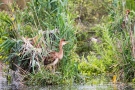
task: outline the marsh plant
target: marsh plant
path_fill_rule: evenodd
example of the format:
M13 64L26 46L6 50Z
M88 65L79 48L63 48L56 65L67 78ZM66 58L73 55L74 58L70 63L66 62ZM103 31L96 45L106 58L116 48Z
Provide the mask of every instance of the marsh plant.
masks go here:
M38 0L40 1L34 0L30 0L32 1L27 3L27 7L22 10L20 10L17 6L13 5L10 8L10 13L4 11L0 13L0 19L1 39L2 41L0 46L1 54L3 62L7 62L12 70L14 70L18 69L25 75L26 75L25 79L29 79L28 82L34 85L40 82L41 85L47 84L51 84L66 83L73 82L77 74L77 70L76 66L76 62L72 61L70 58L71 53L74 46L75 35L74 34L75 30L73 29L72 22L70 14L67 10L68 10L67 4L67 0L62 0L64 1L58 0L54 1ZM58 44L60 39L61 39L63 38L69 41L70 43L64 47L64 56L63 60L61 60L58 66L57 71L59 74L53 74L49 71L47 71L43 65L43 57L47 55L50 51L57 51L58 49ZM29 78L27 78L27 74Z

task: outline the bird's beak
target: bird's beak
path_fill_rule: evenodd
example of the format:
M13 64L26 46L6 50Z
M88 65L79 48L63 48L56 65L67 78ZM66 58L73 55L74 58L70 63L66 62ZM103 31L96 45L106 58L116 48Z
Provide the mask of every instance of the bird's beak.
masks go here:
M65 42L66 44L70 42L68 41Z
M68 41L66 41L62 44L64 45L68 43Z

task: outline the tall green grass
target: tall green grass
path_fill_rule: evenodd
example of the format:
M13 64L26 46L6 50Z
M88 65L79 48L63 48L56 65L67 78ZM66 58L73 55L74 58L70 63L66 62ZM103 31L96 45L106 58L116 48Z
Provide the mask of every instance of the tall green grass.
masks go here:
M49 50L53 50L58 51L59 41L63 38L69 42L70 43L65 46L64 47L64 58L61 60L59 66L58 64L57 72L59 72L59 75L50 73L51 72L46 71L44 67L42 62L38 62L40 63L41 70L39 70L39 72L33 74L28 74L29 78L28 83L35 84L37 85L38 83L42 85L48 84L69 83L74 82L75 77L78 72L77 71L77 67L73 67L77 65L76 61L71 60L71 57L73 50L72 50L74 46L75 34L74 36L75 31L72 25L71 15L68 11L67 2L67 0L37 0L31 0L31 2L28 2L28 7L22 10L21 10L16 6L11 6L11 10L10 14L6 12L1 12L0 15L0 21L2 21L1 27L3 27L2 30L1 34L6 37L6 38L0 46L3 53L8 48L8 52L2 55L5 55L5 58L2 59L7 62L8 62L8 64L12 66L12 60L15 60L17 65L21 67L25 67L26 64L22 63L25 59L25 63L29 63L26 57L31 57L31 61L30 63L33 67L33 71L35 72L34 67L35 69L37 59L35 58L39 57L38 60L41 61L42 56L46 56L49 52ZM35 51L35 50L39 48L34 47L27 51L23 52L23 49L28 47L23 45L28 42L27 38L32 38L36 36L38 36L39 41L43 42L42 43L40 48L43 50L42 54ZM45 35L39 32L42 31L48 32L55 29L58 29L58 33L54 33L55 37L55 40L49 37L50 36L46 33ZM23 36L26 40L22 39ZM20 41L23 43L18 43ZM1 15L4 14L5 16Z
M121 81L125 82L132 81L130 80L134 79L134 55L133 51L134 43L133 45L134 37L134 9L130 2L121 0L112 0L112 1L111 5L107 7L109 12L108 16L102 18L103 22L104 23L100 24L93 29L90 30L93 31L94 29L95 35L91 35L91 37L95 37L100 40L98 41L101 43L91 44L90 44L92 48L90 52L87 57L85 55L80 61L79 66L79 70L83 75L90 76L90 77L87 77L89 80L89 78L94 75L102 74L106 76L106 75L110 74L111 76L116 75L117 79L117 81ZM125 25L125 28L122 27L123 21L126 15L126 10L127 10L130 9L129 20ZM127 5L131 5L131 7L129 6Z
M132 43L132 38L134 41L134 22L131 21L134 21L134 10L133 6L134 2L133 0L129 0L131 1L130 3L128 0L124 1L120 0L121 1L114 1L114 5L112 10L111 11L110 15L111 15L110 19L112 24L110 26L110 31L112 35L113 33L112 37L115 38L116 42L115 44L117 47L118 60L117 65L118 63L117 68L117 70L116 71L118 75L118 80L126 82L131 81L134 77L134 55L132 51L132 50L134 46L133 41ZM124 28L122 27L123 21L126 15L126 10L130 9L130 13L128 17L128 22L126 23ZM118 8L120 9L115 9Z

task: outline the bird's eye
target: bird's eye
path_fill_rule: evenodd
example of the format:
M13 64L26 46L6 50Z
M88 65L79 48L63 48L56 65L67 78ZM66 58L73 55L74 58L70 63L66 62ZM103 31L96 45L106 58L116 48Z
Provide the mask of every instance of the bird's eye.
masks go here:
M62 39L62 41L65 41L65 39Z

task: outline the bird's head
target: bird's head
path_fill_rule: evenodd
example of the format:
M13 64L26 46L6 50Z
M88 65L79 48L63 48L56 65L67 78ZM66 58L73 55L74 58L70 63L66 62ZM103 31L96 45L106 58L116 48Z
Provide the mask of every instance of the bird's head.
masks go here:
M61 39L60 42L62 46L68 43L65 39Z
M128 10L130 9L126 10L126 14L129 15L130 14L130 10Z

